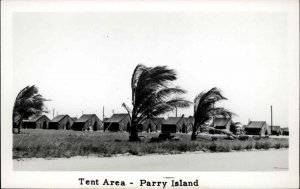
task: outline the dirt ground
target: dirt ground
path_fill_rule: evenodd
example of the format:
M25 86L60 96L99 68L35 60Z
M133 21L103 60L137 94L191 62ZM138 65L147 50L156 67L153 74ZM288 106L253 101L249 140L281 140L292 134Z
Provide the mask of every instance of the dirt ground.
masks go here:
M288 170L288 149L282 149L276 150L272 149L272 150L261 151L259 150L255 151L220 153L214 153L196 152L172 155L161 155L129 156L103 157L95 157L91 156L87 157L75 157L67 159L63 158L48 160L40 158L17 160L13 160L14 170L19 171L284 171Z

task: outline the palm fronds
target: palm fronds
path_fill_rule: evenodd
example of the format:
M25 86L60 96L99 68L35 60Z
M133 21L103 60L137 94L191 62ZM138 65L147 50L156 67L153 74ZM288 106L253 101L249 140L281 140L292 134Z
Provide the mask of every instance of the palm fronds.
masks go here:
M124 107L128 113L128 114L130 118L131 121L131 113L132 111L123 101L122 106L123 107Z
M185 108L189 106L190 102L182 98L177 97L187 92L179 87L172 87L171 82L177 79L177 75L174 69L170 69L165 66L148 67L138 64L134 70L131 81L132 93L132 102L133 106L132 113L132 127L141 123L148 118L152 118L165 113L173 110L178 107L181 108Z
M142 66L138 65L135 70L136 73L133 74L134 78L131 79L136 83L132 89L132 93L134 94L133 103L134 107L132 112L133 116L131 117L142 117L138 119L143 121L143 117L150 118L173 110L177 107L188 107L189 105L188 101L180 98L176 98L177 95L185 94L185 90L178 87L174 87L170 86L170 82L175 80L177 77L174 69L169 69L165 66L147 67ZM170 101L169 98L173 98Z
M137 85L140 75L146 67L144 65L140 64L139 65L138 64L134 70L131 81L131 87L133 92L132 93L132 102L136 101L135 100L135 92Z
M19 126L23 119L27 119L32 116L35 115L39 115L46 111L44 106L44 102L48 100L42 97L43 96L38 93L38 88L34 85L32 86L28 86L21 90L18 94L15 101L13 109L13 119L12 121L17 123Z
M215 103L220 101L223 100L227 100L227 98L223 96L221 90L215 87L208 91L204 91L199 94L195 97L194 104L194 119L195 119L192 137L193 141L194 140L196 136L195 134L197 130L200 126L205 124L207 122L214 116L232 117L235 114L231 112L231 111L221 107L215 107Z

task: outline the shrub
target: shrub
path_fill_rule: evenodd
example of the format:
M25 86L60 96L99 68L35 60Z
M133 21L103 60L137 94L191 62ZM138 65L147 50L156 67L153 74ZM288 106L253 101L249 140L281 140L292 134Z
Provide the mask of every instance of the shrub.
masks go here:
M271 143L268 141L256 141L255 144L255 149L269 149L271 147Z
M285 148L288 148L289 147L289 143L287 142L288 143L284 143L281 145Z
M231 150L231 146L227 144L220 144L218 145L217 146L217 152L230 152Z
M162 140L162 139L157 137L154 137L150 138L149 144L150 143L157 142L161 142Z
M189 149L189 145L186 143L180 143L178 147L178 150L184 152L188 151Z
M209 150L212 152L216 152L217 151L217 147L216 142L215 144L214 142L209 145Z
M241 135L237 138L240 140L248 140L249 138L249 136L245 135Z
M232 151L233 150L239 151L243 149L243 147L241 143L234 143L232 147Z
M263 143L262 146L263 149L269 149L271 147L271 143L267 141Z
M128 152L133 155L138 155L140 153L135 149L130 149Z
M280 149L281 148L281 144L280 143L276 143L275 146L276 149Z

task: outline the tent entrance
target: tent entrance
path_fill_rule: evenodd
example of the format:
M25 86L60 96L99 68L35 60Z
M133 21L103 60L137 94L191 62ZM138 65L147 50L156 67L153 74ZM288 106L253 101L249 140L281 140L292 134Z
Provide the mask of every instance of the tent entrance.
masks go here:
M187 129L185 124L183 124L182 131L182 133L186 133L187 131L186 132Z
M43 127L41 128L46 129L47 129L47 124L45 120L43 123Z
M97 122L95 120L93 127L93 131L97 131Z

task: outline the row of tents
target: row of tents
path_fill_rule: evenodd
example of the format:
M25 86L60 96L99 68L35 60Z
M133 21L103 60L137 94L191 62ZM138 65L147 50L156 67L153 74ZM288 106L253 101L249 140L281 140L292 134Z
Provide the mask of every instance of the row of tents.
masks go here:
M55 117L51 120L45 115L36 116L28 120L24 120L22 123L22 128L27 129L27 128L36 129L34 128L41 129L71 130L69 129L80 131L97 131L101 130L106 131L130 131L130 118L128 114L113 114L110 118L106 118L102 121L94 114L83 114L79 119L72 117L68 115L59 115ZM142 124L138 125L139 131L154 132L162 131L175 133L178 132L182 132L186 133L192 130L193 117L186 118L184 117L170 117L166 120L160 116L159 118L155 118L146 120ZM164 127L161 126L164 125Z
M83 114L79 119L72 117L68 115L58 115L51 120L45 115L36 116L28 120L24 120L22 123L22 128L30 128L65 130L88 131L100 131L98 130L107 131L125 131L130 132L130 118L128 114L114 114L109 118L105 118L102 122L96 114ZM138 125L138 130L148 132L176 133L188 133L192 131L194 119L193 117L185 117L170 117L166 119L162 117L149 119L144 121L143 124ZM282 128L279 126L270 126L264 121L248 121L250 122L242 127L237 127L236 129L238 133L242 131L246 134L251 135L289 135L289 128ZM215 117L210 125L216 129L231 131L232 122L231 118L221 117Z

